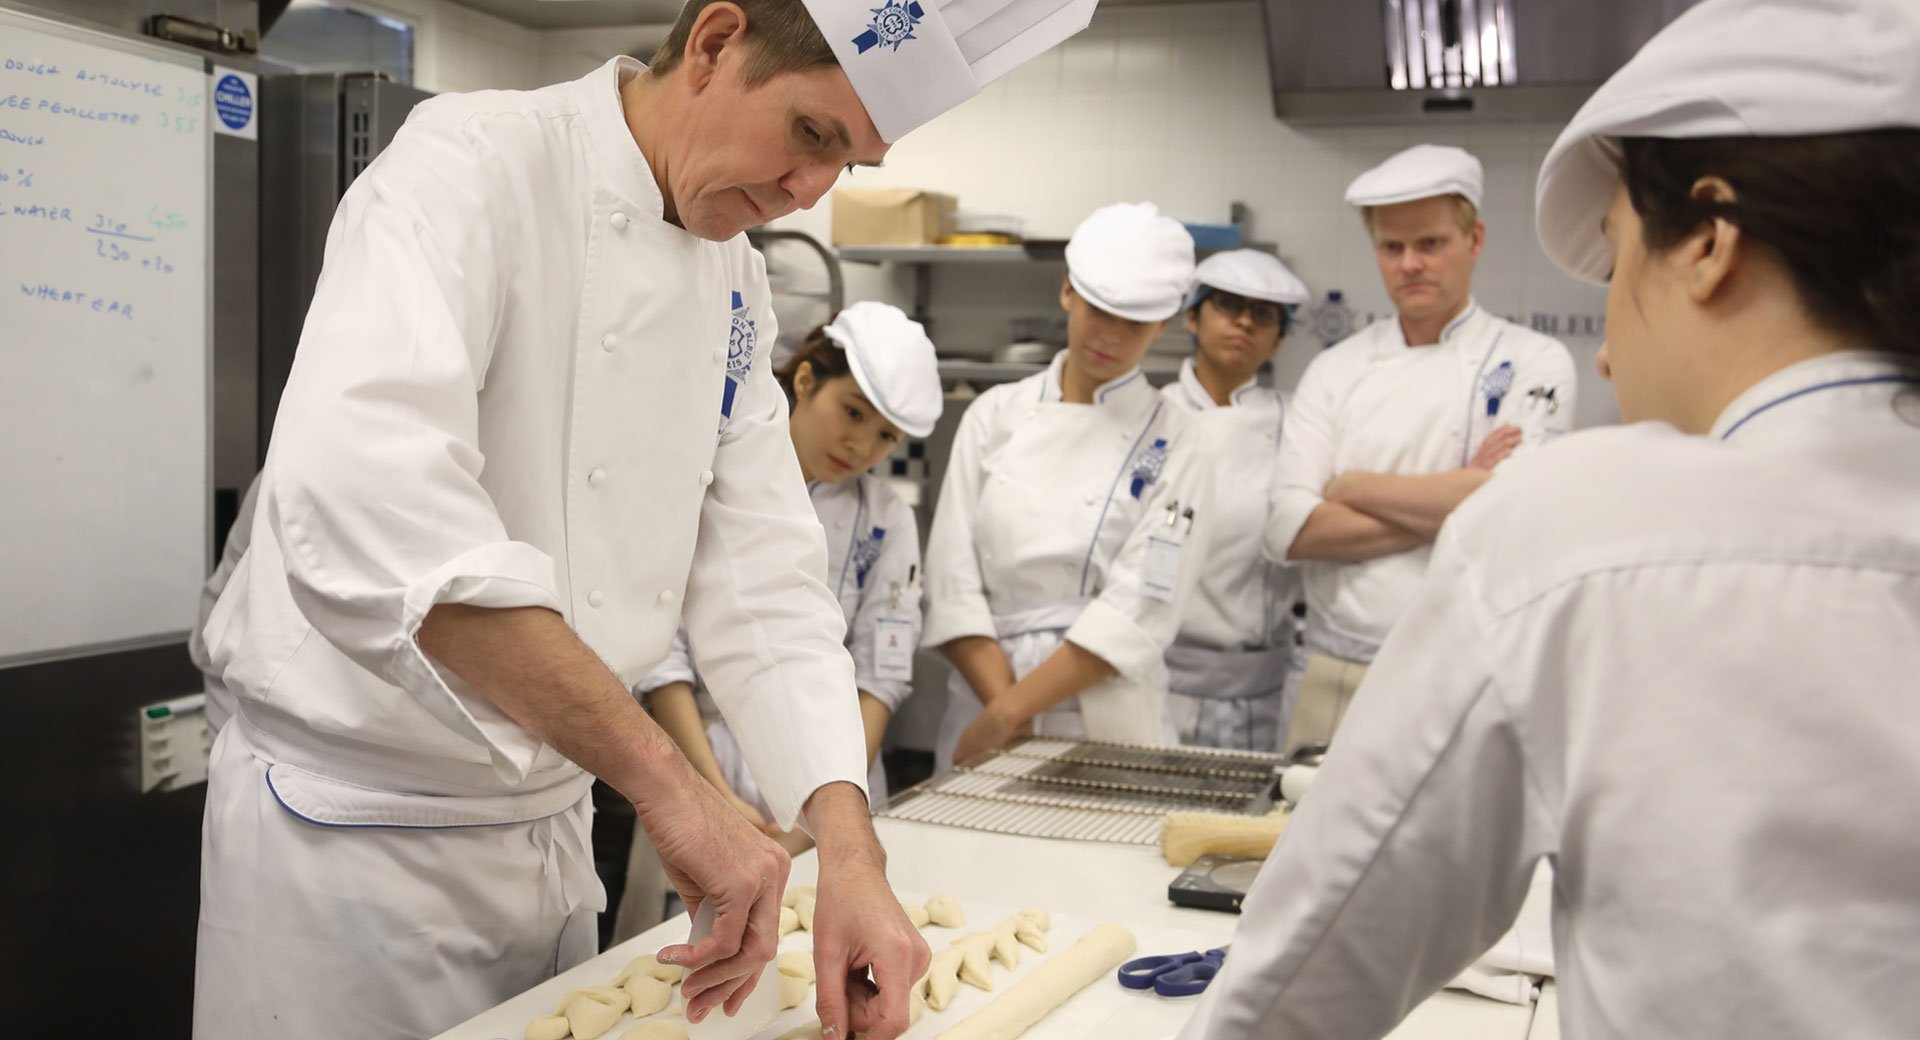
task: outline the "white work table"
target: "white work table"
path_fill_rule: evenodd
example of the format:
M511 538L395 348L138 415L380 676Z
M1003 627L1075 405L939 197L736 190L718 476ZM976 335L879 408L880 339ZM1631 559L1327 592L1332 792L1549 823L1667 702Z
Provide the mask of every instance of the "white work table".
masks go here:
M1167 865L1156 848L1011 836L879 818L875 825L889 853L889 878L904 898L921 898L942 892L956 896L969 913L969 927L993 923L974 914L974 907L1043 907L1057 916L1054 953L1078 936L1070 931L1109 920L1134 930L1143 956L1228 944L1237 915L1175 907L1165 899L1166 886L1180 871ZM1173 1000L1126 990L1110 978L1087 987L1071 1003L1029 1031L1024 1040L1159 1040L1175 1031L1190 1012L1193 999ZM519 1040L529 1020L549 1012L569 989L607 984L632 958L684 940L689 924L683 914L443 1034L438 1040ZM1535 1016L1533 1008L1501 1003L1461 992L1445 991L1424 1002L1390 1035L1395 1040L1528 1040ZM925 1018L906 1035L911 1040L930 1040L965 1016L951 1007L945 1015ZM816 856L810 853L795 859L789 885L814 883L819 869ZM797 1009L761 1035L770 1040L791 1029ZM968 1014L991 995L974 993L975 1002L959 1004ZM622 1022L605 1039L616 1040L628 1023Z

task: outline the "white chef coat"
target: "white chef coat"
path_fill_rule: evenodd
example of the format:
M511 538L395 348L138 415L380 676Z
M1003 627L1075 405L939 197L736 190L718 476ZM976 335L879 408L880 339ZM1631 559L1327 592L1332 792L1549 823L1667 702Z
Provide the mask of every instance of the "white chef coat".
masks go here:
M1445 327L1437 344L1409 348L1397 316L1381 319L1321 354L1309 364L1291 400L1277 464L1266 547L1270 559L1282 560L1333 478L1349 470L1421 476L1466 466L1485 436L1502 425L1517 424L1526 437L1516 457L1571 429L1577 383L1571 356L1561 343L1495 316L1470 300L1465 310ZM1299 561L1308 611L1303 639L1309 653L1368 662L1425 574L1430 550L1422 548L1361 563Z
M1855 353L1803 362L1762 381L1732 403L1703 438L1653 422L1581 433L1515 464L1459 509L1440 534L1430 574L1366 678L1327 763L1249 895L1227 964L1183 1038L1378 1037L1495 939L1515 917L1537 859L1556 865L1553 940L1563 1032L1570 1038L1907 1037L1920 1019L1920 830L1910 821L1920 773L1920 388L1895 412L1897 367L1881 356Z
M1263 547L1285 405L1281 392L1251 379L1230 393L1228 406L1218 406L1197 377L1193 358L1184 360L1177 380L1160 391L1170 404L1209 428L1215 474L1212 534L1206 558L1200 562L1195 593L1183 614L1179 635L1167 655L1175 723L1183 743L1267 752L1277 746L1286 722L1281 690L1293 656L1294 628L1292 608L1299 595L1299 571L1265 559Z
M923 645L932 649L966 636L997 638L1017 677L1023 677L1067 640L1100 657L1118 675L1048 711L1033 722L1038 734L1146 743L1172 742L1163 653L1172 641L1209 544L1213 480L1206 440L1181 410L1168 406L1138 369L1096 388L1092 405L1066 403L1061 390L1062 353L1041 373L987 390L969 407L956 432L927 548L927 617ZM947 769L961 734L981 710L980 700L955 669L936 749L936 768ZM1178 547L1176 573L1167 574L1151 561L1167 560L1169 547Z
M911 657L923 626L918 568L921 560L917 523L912 508L880 477L867 473L836 483L815 481L807 487L828 544L827 577L847 624L846 644L853 660L856 686L896 713L911 693ZM641 695L676 681L692 685L717 761L730 786L743 799L768 811L756 780L711 694L700 679L684 627L677 635L667 658L634 687ZM877 809L888 796L884 769L876 758L868 770L869 797ZM898 648L881 654L891 644Z
M583 806L591 779L423 654L413 636L436 603L552 608L629 684L663 658L683 613L712 686L784 824L813 790L832 781L862 782L865 752L841 615L824 581L826 550L787 437L787 404L761 353L776 337L763 263L743 238L709 243L665 222L658 187L625 122L617 89L642 67L621 57L575 82L533 91L447 95L425 102L342 200L265 465L252 543L205 628L212 660L241 706L223 733L251 749L210 776L197 1009L202 1036L428 1034L483 1009L459 998L480 988L506 996L538 981L516 960L458 962L458 970L498 973L455 992L429 967L414 977L349 953L349 934L394 921L277 904L259 857L294 845L267 834L277 828L442 826L442 839L471 835L466 853L369 858L337 829L337 884L354 897L377 903L396 868L519 878L523 905L553 900L566 922L605 903L588 853L553 854L529 875L499 866L516 828L560 851L590 849ZM271 927L298 929L332 965L304 988L308 1004L273 1006L246 996L251 975L293 970L266 959ZM477 919L436 903L412 909L420 929L486 946L533 941L554 950L555 935L473 934Z
M217 733L234 712L236 701L212 663L203 632L208 619L250 544L260 482L257 474L243 495L223 548L220 560L201 590L196 626L189 633L188 648L189 658L202 675L206 703L205 715L210 731Z

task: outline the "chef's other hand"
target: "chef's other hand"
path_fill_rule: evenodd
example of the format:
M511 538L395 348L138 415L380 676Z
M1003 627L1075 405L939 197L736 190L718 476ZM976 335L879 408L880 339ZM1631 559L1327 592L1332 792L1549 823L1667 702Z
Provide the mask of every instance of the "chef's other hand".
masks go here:
M1024 730L1028 723L1016 718L1003 700L987 704L982 712L963 732L954 752L954 763L963 763L979 754L1003 746Z
M1508 424L1498 427L1486 436L1470 461L1469 468L1491 470L1508 457L1521 444L1524 434L1518 426Z
M855 1032L864 1040L892 1040L909 1028L909 990L927 971L931 955L927 944L908 919L885 877L885 854L873 832L866 797L854 784L838 783L820 789L808 802L808 815L820 844L820 868L813 934L818 993L817 1010L826 1040L846 1040Z
M660 951L659 960L690 970L682 985L688 1021L698 1022L723 1002L729 1015L738 1010L777 951L780 902L790 863L788 855L741 814L719 792L688 770L686 784L636 807L639 821L656 847L670 880L692 915L708 900L714 903L715 919L712 933L697 943L669 946Z

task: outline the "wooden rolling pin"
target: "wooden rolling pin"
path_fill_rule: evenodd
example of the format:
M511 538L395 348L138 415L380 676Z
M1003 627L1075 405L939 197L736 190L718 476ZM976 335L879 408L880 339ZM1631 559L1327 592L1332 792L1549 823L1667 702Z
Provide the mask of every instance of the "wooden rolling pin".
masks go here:
M1201 856L1210 854L1260 859L1268 856L1285 828L1288 816L1283 809L1267 815L1255 817L1203 812L1170 813L1164 820L1161 839L1163 855L1171 866L1188 867Z

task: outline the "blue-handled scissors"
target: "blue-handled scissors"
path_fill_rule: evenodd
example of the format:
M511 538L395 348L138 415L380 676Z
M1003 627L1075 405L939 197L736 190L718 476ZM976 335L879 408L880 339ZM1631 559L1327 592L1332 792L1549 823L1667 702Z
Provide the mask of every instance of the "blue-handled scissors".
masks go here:
M1161 996L1175 997L1195 995L1203 992L1221 969L1228 947L1222 947L1206 951L1143 957L1128 961L1119 968L1118 977L1121 984L1130 989L1152 989Z

